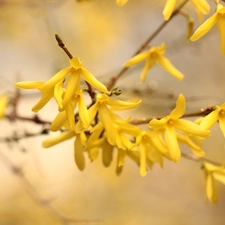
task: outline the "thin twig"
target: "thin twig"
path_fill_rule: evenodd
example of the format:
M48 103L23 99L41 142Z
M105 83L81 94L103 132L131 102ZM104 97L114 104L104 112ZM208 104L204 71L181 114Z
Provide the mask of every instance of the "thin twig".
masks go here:
M173 17L179 13L179 12L185 5L189 0L186 0L178 6L173 12L169 20L163 22L151 35L138 49L134 54L132 57L138 54L144 50L149 44L161 31L172 19ZM128 67L124 67L117 75L112 77L110 80L107 88L110 90L114 87L119 78L130 68Z
M209 114L210 113L215 110L215 106L211 106L213 107L208 107L197 112L189 113L184 114L181 118L192 117L205 116ZM153 118L135 118L130 121L131 124L135 125L146 124L150 122L150 121L154 119L158 119L159 120L163 118L164 117L155 117Z

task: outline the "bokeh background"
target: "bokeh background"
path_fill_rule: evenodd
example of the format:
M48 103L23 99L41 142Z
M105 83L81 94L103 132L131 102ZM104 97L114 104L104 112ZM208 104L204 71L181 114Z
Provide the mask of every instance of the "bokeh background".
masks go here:
M204 191L204 176L200 164L183 158L177 163L165 161L163 170L157 165L143 179L139 174L139 168L128 159L123 172L119 177L115 172L115 161L106 169L102 164L100 155L94 163L87 160L85 171L81 172L76 168L73 157L73 140L62 143L49 149L41 149L41 142L47 137L41 136L22 140L18 143L0 143L2 151L18 166L22 167L25 175L43 197L51 200L51 204L69 218L88 220L85 224L158 225L200 225L224 225L225 187L218 183L219 201L217 207L207 203ZM60 35L73 55L80 57L85 67L104 83L121 70L123 64L163 21L162 11L165 1L153 0L130 0L123 8L117 7L115 0L92 0L88 1L62 0L0 0L0 84L1 94L6 93L11 95L15 92L13 82L28 80L47 80L59 70L68 66L68 58L58 46L54 38L55 32ZM141 84L139 77L143 65L133 67L118 81L118 86L123 92L121 98L125 100L136 97L143 97L143 103L140 109L130 113L133 117L144 116L148 117L166 115L174 106L176 96L182 92L187 98L187 111L192 112L211 105L220 104L225 101L225 62L221 53L219 35L215 26L207 35L197 42L193 43L186 41L186 19L180 15L170 22L151 44L158 45L165 41L167 48L166 55L177 68L185 74L185 79L180 83L156 65L149 73L146 84ZM0 225L27 225L60 224L33 201L10 170L0 160ZM224 139L217 125L212 128L212 136L202 144L208 158L223 163L225 159ZM0 138L27 132L38 132L42 126L20 121L12 123L6 120L0 120ZM33 116L31 109L41 96L35 91L22 91L18 110L21 115ZM50 120L55 117L57 108L53 100L39 114L42 119ZM193 5L189 2L184 9L195 19L195 29L199 24ZM210 1L212 15L215 7L214 1ZM183 151L190 153L185 147Z

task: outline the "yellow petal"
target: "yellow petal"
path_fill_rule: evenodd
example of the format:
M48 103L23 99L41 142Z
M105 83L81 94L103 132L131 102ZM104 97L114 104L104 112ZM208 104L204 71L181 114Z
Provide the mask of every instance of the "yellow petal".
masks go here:
M146 149L145 145L141 142L139 147L140 157L140 174L142 177L146 176L147 172L146 165Z
M14 84L15 87L25 89L38 89L42 87L44 83L45 82L39 81L28 81L24 82L19 82Z
M8 103L8 97L5 95L4 95L0 97L0 118L4 117L5 113Z
M183 94L180 94L176 102L176 107L170 114L170 118L174 119L178 119L178 118L182 117L185 111L186 106L186 102L185 98Z
M124 5L129 1L127 0L116 0L118 6L122 7Z
M165 20L169 20L169 18L170 18L175 6L176 2L176 0L167 0L166 4L163 11L164 18Z
M46 82L44 84L39 90L42 92L48 91L47 90L52 88L59 82L64 80L67 75L71 72L71 67L68 67L60 71L49 80Z
M98 90L108 94L110 93L105 86L106 85L104 85L100 82L87 70L83 68L81 69L82 73L81 74L84 80L90 84L92 86Z
M75 136L75 132L73 131L66 131L55 137L51 138L48 139L43 142L42 145L43 148L47 148L57 144L66 140L70 139Z
M53 131L57 131L62 128L62 127L67 119L67 116L65 111L61 112L59 112L55 119L53 121L50 127L50 130Z
M202 13L204 14L208 14L210 10L210 7L207 1L205 0L192 0L192 2L197 10L198 10Z
M180 119L176 121L174 121L174 127L180 131L184 132L183 133L191 135L196 136L203 138L206 138L210 135L210 131L202 129L199 125L192 122L192 121Z
M73 71L68 78L66 88L65 93L63 97L63 101L62 102L63 106L62 110L64 110L67 106L67 105L71 100L73 96L74 96L76 92L80 87L80 77L79 72L75 71Z
M215 184L215 180L213 179L212 175L208 174L206 178L206 195L209 200L214 204L216 204L218 200L218 196L217 191Z
M84 138L80 136L83 135L85 134L82 134L82 133L78 135L77 135L74 145L74 156L77 167L78 167L80 171L84 170L85 166L84 149L84 146L83 146L81 138Z
M79 117L83 127L86 128L88 128L90 124L89 114L87 109L86 104L83 98L81 97L83 96L80 96L78 102L79 113Z
M136 55L127 61L124 65L124 67L129 67L139 63L144 60L148 57L149 57L149 54L151 53L147 52L143 52L145 53L141 53L137 55Z
M190 39L191 41L195 41L197 40L206 34L215 24L217 20L217 13L214 14L209 18L200 26L198 28L195 32Z
M225 116L219 116L219 125L222 132L225 138Z
M120 167L124 165L125 164L126 152L125 150L118 149L117 164L118 167Z
M142 72L141 75L141 80L143 84L145 82L148 70L152 68L154 66L155 62L155 60L153 60L153 59L149 57L146 62Z
M157 58L157 63L161 66L170 74L176 78L176 79L181 80L184 78L184 75L173 66L169 60L165 57L161 55L160 54Z
M71 100L72 101L68 103L66 108L65 109L69 124L70 128L70 129L74 129L75 125L74 112L76 106L76 102Z
M53 96L54 91L53 88L47 91L42 93L42 96L38 103L34 106L33 106L32 110L33 112L37 112L45 106L50 100Z
M200 124L200 127L205 130L209 130L217 121L219 117L219 113L220 109L217 109L215 110L203 118Z
M217 171L219 172L214 172L213 175L214 178L218 181L224 184L225 184L225 172L223 171L224 172Z
M178 162L180 159L181 155L179 146L176 135L175 131L173 127L167 126L165 134L165 140L168 147L169 153L170 158L175 162Z
M54 96L57 103L59 107L59 110L63 109L62 108L62 96L64 92L63 88L63 84L64 82L62 81L60 82L59 82L55 85L54 90Z
M111 145L106 141L105 141L102 146L102 161L104 166L106 167L110 166L111 163L113 159L113 148L115 148Z
M225 54L225 13L221 15L219 12L218 16L217 25L220 35L221 41L221 51L224 56Z
M98 112L99 112L99 116L100 120L102 123L104 127L106 132L106 136L108 141L111 145L115 145L117 134L116 130L114 126L114 123L111 118L110 111L107 107L108 106L103 105L101 107L100 105Z
M127 102L129 101L123 101L112 99L108 99L107 104L112 107L113 110L125 110L135 108L139 106L141 104L142 100L139 99L131 101Z

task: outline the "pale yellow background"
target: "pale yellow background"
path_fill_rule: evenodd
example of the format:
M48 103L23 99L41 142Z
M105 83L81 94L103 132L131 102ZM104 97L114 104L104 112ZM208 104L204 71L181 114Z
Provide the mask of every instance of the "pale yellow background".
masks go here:
M224 225L225 189L222 184L218 184L220 198L218 206L213 206L207 203L204 192L204 175L199 164L185 159L176 164L166 161L163 170L157 165L143 179L139 174L139 168L128 159L121 177L117 177L115 173L115 160L109 168L104 168L101 162L101 155L97 161L91 163L87 158L86 168L84 172L78 171L73 158L73 140L69 141L48 149L41 149L41 143L46 137L24 139L18 144L8 145L1 143L1 151L8 155L15 164L23 167L24 172L35 187L44 198L53 199L52 204L69 218L98 220L102 222L90 222L86 224L127 225L212 225ZM13 82L25 80L47 80L59 70L69 65L67 57L58 46L54 38L55 32L60 35L73 55L80 57L85 67L106 84L111 77L119 72L123 64L163 21L162 11L165 1L143 0L131 0L122 8L117 7L114 0L98 0L79 2L72 0L58 0L54 1L40 0L1 0L0 5L0 83L1 93L14 93ZM118 83L119 88L123 90L122 100L139 96L133 92L134 88L142 90L150 86L158 87L153 95L143 96L143 105L138 111L127 114L137 116L157 116L166 115L174 106L175 100L167 97L172 92L175 97L182 92L187 98L187 111L192 112L213 104L222 104L225 100L225 72L225 60L220 51L220 42L218 33L215 27L203 38L195 43L186 42L186 21L183 16L175 17L154 41L151 45L159 45L164 41L167 45L167 51L166 55L177 68L185 74L185 79L181 82L176 80L157 66L150 71L146 84L142 85L139 79L142 65L133 67ZM26 193L18 181L0 161L0 224L29 225L58 224L55 220L41 209ZM224 139L216 124L212 130L212 135L203 145L208 157L221 163L225 161ZM0 138L12 135L15 131L22 135L25 131L34 132L43 128L27 122L18 122L11 124L6 121L0 121ZM32 116L31 108L38 100L40 96L36 91L22 91L22 96L19 106L19 113L23 115ZM57 104L53 101L40 112L41 118L52 120L56 114ZM195 29L199 24L191 3L185 9L192 15L196 22ZM214 11L213 0L211 2L211 15ZM190 153L188 149L184 147L183 151ZM21 152L22 147L26 149L25 153Z

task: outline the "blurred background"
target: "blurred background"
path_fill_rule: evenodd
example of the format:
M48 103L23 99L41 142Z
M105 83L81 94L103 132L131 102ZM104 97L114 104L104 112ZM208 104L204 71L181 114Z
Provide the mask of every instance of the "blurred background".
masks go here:
M101 156L94 162L86 161L86 168L82 173L76 167L73 157L73 139L48 149L43 149L40 144L47 136L38 136L11 143L0 143L2 152L16 165L22 168L24 174L43 198L49 200L51 204L66 217L85 220L82 224L130 225L147 224L166 225L199 225L224 224L225 190L224 185L218 184L219 194L219 202L217 207L207 203L204 190L204 174L198 163L182 158L179 163L165 161L163 170L157 165L143 179L139 174L139 169L132 161L127 160L122 174L118 177L115 172L116 161L108 169L102 165ZM0 0L0 94L14 95L15 90L12 83L28 80L47 80L59 70L69 65L68 58L54 39L55 32L59 34L72 54L80 58L86 68L105 84L120 71L124 62L128 60L140 46L163 21L162 11L165 4L164 0L131 0L122 8L117 6L115 0L89 0L83 1L65 0ZM142 85L139 78L143 64L131 68L119 81L117 85L122 91L121 99L125 100L140 97L144 99L140 109L128 113L133 117L166 115L174 106L176 97L182 92L187 98L187 112L195 112L204 107L225 102L224 74L225 68L224 58L220 52L219 35L215 27L199 41L192 43L186 40L187 24L185 18L179 15L170 22L150 45L160 45L164 41L167 46L166 55L177 68L184 73L185 79L180 83L158 66L149 71L146 83ZM0 225L24 225L61 224L34 201L8 167L0 159ZM225 160L224 139L217 125L212 128L212 136L202 144L207 157L222 164ZM0 123L0 138L43 130L42 126L26 122L17 121L13 123L3 119ZM33 117L31 109L41 96L35 91L22 91L18 107L18 114ZM52 100L38 115L45 120L52 120L57 113L56 103ZM195 20L195 29L199 26L197 16L192 4L188 3L185 9ZM214 11L214 1L210 1L211 9L210 16ZM184 152L191 153L185 147Z

